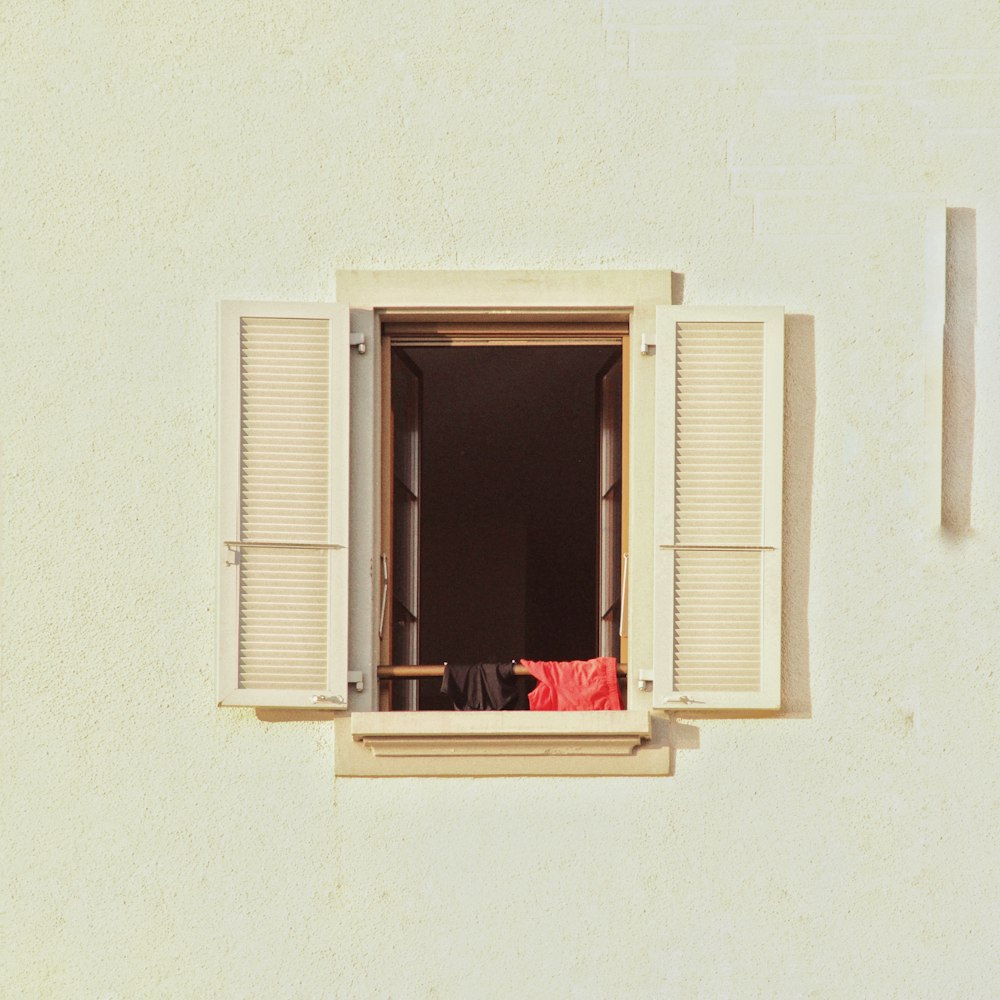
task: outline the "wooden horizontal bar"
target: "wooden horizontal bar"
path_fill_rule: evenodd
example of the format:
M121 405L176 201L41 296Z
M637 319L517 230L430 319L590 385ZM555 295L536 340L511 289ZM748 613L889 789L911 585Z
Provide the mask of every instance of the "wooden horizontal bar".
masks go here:
M383 324L383 333L395 337L401 334L438 334L444 336L492 336L503 335L528 337L543 336L606 336L619 338L628 335L628 324L599 322L577 323L480 323L476 324L456 323L406 323Z
M448 334L438 333L394 333L388 338L393 346L413 347L530 347L580 347L621 346L622 336L598 333L592 334L580 334L578 330L568 334L527 336L521 334L471 333Z
M442 677L445 669L445 664L434 664L432 665L378 665L377 672L379 680L427 678L430 677ZM514 672L515 676L531 676L530 671L520 664L514 664ZM619 663L616 668L619 676L627 676L627 664Z
M557 324L583 326L590 324L619 324L627 332L631 311L629 307L584 308L551 307L547 308L463 308L447 309L437 308L411 309L391 307L377 310L384 330L388 326L405 323L410 324L462 324L482 327L494 324L520 325L535 324Z

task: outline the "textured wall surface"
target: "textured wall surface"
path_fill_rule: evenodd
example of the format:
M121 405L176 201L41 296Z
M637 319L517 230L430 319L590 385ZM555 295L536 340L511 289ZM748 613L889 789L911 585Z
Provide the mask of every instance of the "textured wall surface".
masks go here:
M1000 896L1000 744L997 725L1000 582L1000 16L993 0L871 3L594 0L402 3L328 0L129 4L114 0L8 0L0 10L0 79L3 522L0 992L10 998L657 997L995 997ZM329 300L336 268L602 268L674 268L689 304L783 304L787 310L786 710L780 719L684 720L672 778L333 781L332 728L320 722L261 722L252 711L214 708L216 309L220 298ZM925 263L926 220L949 209L946 531L931 511L924 376L935 366L925 327L943 273Z

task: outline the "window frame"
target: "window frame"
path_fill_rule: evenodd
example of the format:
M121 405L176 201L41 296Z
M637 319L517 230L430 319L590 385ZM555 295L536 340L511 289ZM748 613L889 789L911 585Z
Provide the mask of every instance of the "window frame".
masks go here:
M653 473L651 464L630 460L636 452L652 456L653 414L635 407L635 398L653 400L654 365L640 363L640 347L655 340L656 306L671 303L671 271L536 272L338 271L337 300L351 305L352 329L366 335L367 355L352 359L352 410L366 414L351 425L352 482L372 484L365 502L352 491L352 589L351 642L355 659L363 647L372 670L364 692L352 692L352 713L337 713L336 726L336 772L339 776L416 775L668 775L672 762L665 716L650 713L649 671L630 668L627 681L629 710L621 712L540 713L531 719L516 718L529 713L379 712L377 706L378 621L381 601L382 497L382 319L409 310L429 319L436 309L452 318L463 310L481 320L524 319L540 312L550 319L578 320L587 313L627 318L629 329L623 375L623 407L628 416L627 493L623 498L623 522L630 527L621 549L629 554L628 587L623 614L623 635L632 637L627 654L633 662L651 663ZM645 509L644 539L635 538L636 503ZM367 574L364 591L357 589L363 557Z
M630 370L629 359L630 337L628 323L619 310L608 313L590 309L562 313L558 324L539 311L514 316L500 324L491 321L486 314L463 310L461 324L453 323L448 314L435 311L435 319L428 322L420 309L406 314L412 323L401 322L397 310L391 318L381 315L380 413L381 425L380 452L381 486L379 498L380 512L380 559L387 559L387 615L395 608L396 572L394 520L396 499L393 457L394 430L392 426L392 352L398 348L434 346L438 350L475 350L476 343L493 347L533 347L544 346L617 348L623 387L619 398L621 428L618 445L620 456L621 519L617 557L619 574L628 548L628 395L626 386ZM384 666L395 662L392 625L381 629L378 662ZM392 711L389 689L392 682L379 678L379 711ZM623 622L617 660L628 666L628 635ZM605 573L600 521L594 541L595 557ZM595 647L594 656L608 656L614 653ZM399 360L409 368L410 364L404 352ZM599 595L595 595L595 613L599 616ZM601 628L595 618L595 639Z

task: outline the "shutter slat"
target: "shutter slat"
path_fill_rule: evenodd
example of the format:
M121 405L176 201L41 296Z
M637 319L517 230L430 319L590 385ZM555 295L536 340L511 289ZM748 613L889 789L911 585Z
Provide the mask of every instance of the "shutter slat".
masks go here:
M239 624L240 686L245 689L286 687L286 683L309 683L315 691L325 687L328 614L327 553L322 550L289 553L278 550L265 552L251 548L244 550L241 560L242 577L248 582L241 587ZM303 656L315 665L306 674L301 671Z
M675 543L682 544L708 544L717 539L746 544L761 544L761 476L763 385L761 360L763 353L763 325L751 323L738 331L706 323L692 324L677 324L676 351ZM737 474L745 491L738 497L728 491ZM688 478L689 462L698 468L699 475Z
M759 324L744 326L735 337L732 330L712 324L677 324L676 422L674 535L676 544L718 544L719 540L749 545L761 544L761 523L763 404L763 327ZM713 686L756 689L759 685L760 629L737 633L727 631L734 618L747 625L760 618L760 556L756 553L711 552L707 553L678 552L674 562L674 610L673 689L681 693L699 690L711 680ZM692 466L699 472L689 477Z
M246 541L265 540L292 540L322 543L329 541L329 467L327 453L329 434L329 355L327 344L329 325L327 320L270 321L243 318L241 342L241 380L244 386L241 413L241 538ZM279 494L261 485L258 474L263 471L286 484ZM268 364L259 363L262 356L268 358Z

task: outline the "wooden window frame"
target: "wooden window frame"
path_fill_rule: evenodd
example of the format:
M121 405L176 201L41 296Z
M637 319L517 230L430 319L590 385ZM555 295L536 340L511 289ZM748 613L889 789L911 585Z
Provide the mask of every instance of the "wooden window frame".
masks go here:
M621 415L622 494L620 540L618 559L620 573L624 554L628 552L628 485L629 481L628 392L630 334L627 320L617 311L579 310L580 320L574 320L572 311L560 314L559 321L554 321L533 310L524 317L514 314L499 322L484 311L481 315L463 310L460 322L435 309L431 319L424 318L419 311L407 312L401 321L396 311L381 317L381 403L381 427L380 450L381 487L379 500L381 548L387 559L387 607L392 609L395 590L394 530L395 474L393 466L392 357L394 348L431 347L442 349L472 349L476 347L605 346L620 349L622 370ZM389 623L382 630L379 645L379 665L388 666L394 662L393 629ZM391 711L390 686L380 679L379 692L379 711ZM627 631L623 623L618 660L627 673L628 656ZM433 665L424 665L423 676L432 676ZM601 551L601 537L595 538L595 552Z

